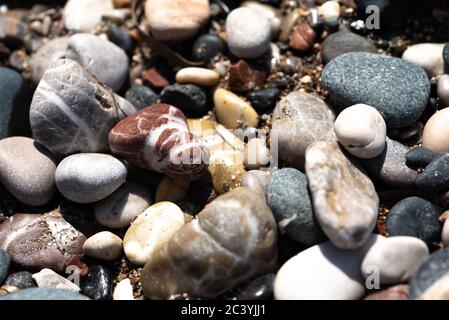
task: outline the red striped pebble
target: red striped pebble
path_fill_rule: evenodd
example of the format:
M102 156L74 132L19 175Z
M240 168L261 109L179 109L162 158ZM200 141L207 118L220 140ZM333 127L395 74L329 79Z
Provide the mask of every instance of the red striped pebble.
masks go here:
M166 104L158 104L144 108L119 122L109 133L109 144L112 152L143 168L163 173L173 178L185 178L189 180L196 180L206 172L209 160L209 151L206 146L201 144L199 138L190 132L184 114L176 107Z

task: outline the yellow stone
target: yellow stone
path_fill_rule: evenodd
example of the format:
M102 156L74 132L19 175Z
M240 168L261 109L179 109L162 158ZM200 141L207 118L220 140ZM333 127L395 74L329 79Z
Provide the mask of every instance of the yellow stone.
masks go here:
M176 202L184 199L190 187L190 182L187 180L178 180L180 179L175 180L168 177L164 177L161 181L156 191L155 201L156 203L164 201Z

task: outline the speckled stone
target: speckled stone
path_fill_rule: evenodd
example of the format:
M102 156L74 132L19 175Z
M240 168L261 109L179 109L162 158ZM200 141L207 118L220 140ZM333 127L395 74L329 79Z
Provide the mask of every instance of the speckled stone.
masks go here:
M417 187L421 189L425 189L431 191L442 191L449 188L449 151L447 151L434 158L432 162L427 165L423 173L417 178L416 183Z
M379 179L382 182L394 188L413 188L418 177L417 171L410 168L406 165L406 156L410 149L399 142L392 140L387 137L386 140L386 146L382 153L376 158L363 161L363 164L371 177Z
M52 301L57 300L91 300L84 295L68 290L51 288L28 288L15 293L6 295L0 298L0 300L48 300Z
M408 167L417 169L418 168L425 168L428 164L432 162L435 157L437 156L432 150L421 147L417 147L408 151L406 155L406 164Z
M320 226L315 218L311 201L308 189L307 177L301 172L292 168L284 168L274 172L270 178L265 188L267 202L271 209L276 219L281 234L285 234L291 239L303 246L311 246L322 242L325 238Z
M423 112L427 104L430 93L430 84L427 74L423 69L416 65L398 58L364 52L346 53L334 59L324 68L322 75L322 85L329 93L333 104L343 107L347 107L359 103L367 104L376 108L383 116L388 127L404 127L415 123Z
M36 287L36 283L34 281L32 277L32 273L27 271L20 271L11 274L6 278L5 283L7 285L13 286L18 288L21 289Z
M0 251L0 285L2 285L4 281L8 274L10 264L11 260L9 256L5 251L1 250Z
M361 36L351 32L344 30L329 35L323 42L322 45L322 52L325 63L329 62L335 58L346 53L353 52L364 52L377 53L376 47L367 39Z
M411 236L419 238L425 242L429 246L436 242L439 242L442 228L438 218L443 211L443 209L426 200L416 197L410 197L400 201L392 207L387 217L387 229L390 236Z

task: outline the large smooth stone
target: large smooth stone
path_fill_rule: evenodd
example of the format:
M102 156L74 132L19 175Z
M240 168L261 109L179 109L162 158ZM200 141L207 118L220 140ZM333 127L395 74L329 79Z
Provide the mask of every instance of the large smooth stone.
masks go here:
M322 85L329 93L334 105L341 107L348 107L355 104L362 103L375 107L383 116L388 127L403 127L414 124L423 113L428 101L430 93L430 83L426 73L423 69L416 65L398 58L363 52L345 54L334 59L324 68L322 75Z
M383 241L378 242L369 249L362 263L361 270L365 278L375 274L379 279L381 284L391 284L407 282L410 278L418 269L423 262L428 258L429 252L426 243L419 239L407 236L398 236L387 238Z
M75 61L68 59L61 59L50 66L45 72L34 94L30 110L30 118L31 126L35 139L43 144L56 154L66 155L81 152L100 152L108 150L108 133L119 120L136 111L135 107L124 99L114 93L110 89L99 82Z
M99 24L103 15L104 14L114 9L113 2L112 0L69 0L65 5L63 13L64 13L64 20L66 28L69 30L80 32L90 32L98 24Z
M52 301L57 300L91 300L84 295L74 292L70 290L51 288L28 288L15 293L6 295L0 298L0 300L48 300Z
M425 189L431 191L443 191L449 188L449 150L434 158L433 161L428 165L427 165L423 173L419 175L416 181L416 186L421 189Z
M347 251L338 249L330 242L326 242L303 251L287 261L279 270L276 276L274 286L274 291L275 299L280 300L353 300L360 299L365 293L365 284L360 269L361 264L364 257L369 248L375 244L384 240L385 238L379 235L371 235L364 245L358 249Z
M417 65L424 69L431 78L438 75L444 74L444 69L443 52L444 44L432 43L421 43L419 44L411 45L405 50L402 56L402 60L408 61Z
M0 180L5 187L20 201L28 205L37 206L47 203L52 197L55 191L55 179L56 163L50 152L42 145L31 138L21 137L12 137L0 140Z
M285 97L277 104L272 116L272 127L270 136L272 152L277 152L279 159L299 169L303 170L306 150L309 145L316 141L323 140L335 140L334 129L334 123L335 117L331 108L323 101L317 97L311 94L299 92L292 92ZM277 151L272 149L277 147Z
M81 203L92 203L103 199L110 195L126 181L127 170L122 162L110 155L90 153L82 153L69 156L61 161L56 170L55 179L58 190L68 199L74 202Z
M310 246L322 242L325 238L321 228L315 218L309 193L307 177L301 172L292 168L284 168L274 172L270 178L265 188L265 194L268 204L272 211L277 222L281 234L284 233L290 238L299 244L305 246Z
M208 298L216 297L230 289L257 276L273 271L277 260L277 250L276 246L277 238L276 223L270 210L261 196L244 187L240 187L220 196L209 204L198 214L196 219L190 221L174 234L144 267L141 278L143 294L148 298L155 299L166 299L174 293L187 293L193 296Z
M260 195L265 196L265 188L270 178L271 174L270 172L259 170L253 170L246 172L243 176L241 182L241 187L246 187L253 191L254 192Z
M376 224L379 204L379 199L373 184L363 171L345 156L336 142L328 141L318 141L308 147L306 154L306 172L312 197L315 215L324 232L335 246L341 249L351 250L361 247L368 239Z

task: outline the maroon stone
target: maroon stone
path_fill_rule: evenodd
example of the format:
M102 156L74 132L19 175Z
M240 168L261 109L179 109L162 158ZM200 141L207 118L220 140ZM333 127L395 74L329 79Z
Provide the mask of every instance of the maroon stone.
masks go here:
M247 92L253 89L263 88L265 80L267 75L265 71L259 68L250 65L244 60L239 60L238 62L230 66L229 81L229 87L231 91L238 92Z
M289 46L294 49L300 52L304 52L308 50L313 46L316 36L315 32L307 22L301 22L295 26L292 30L290 35L290 39Z
M364 300L408 300L409 292L409 285L403 284L399 284L401 285L396 285L379 291L371 294L367 295Z
M152 68L148 70L142 75L142 79L145 85L155 88L164 88L164 87L169 85L169 81L158 72L155 68Z

